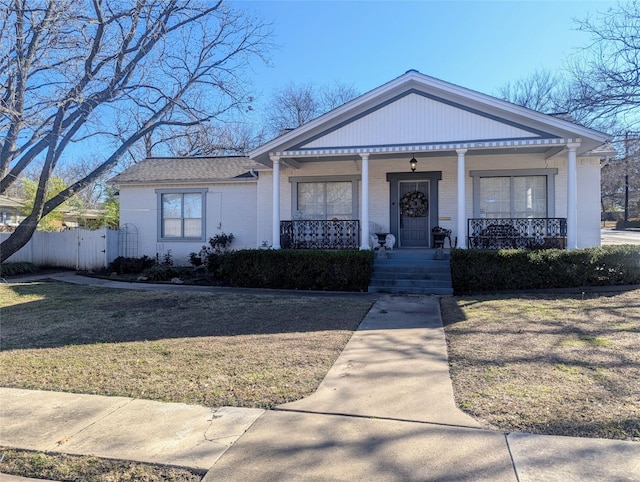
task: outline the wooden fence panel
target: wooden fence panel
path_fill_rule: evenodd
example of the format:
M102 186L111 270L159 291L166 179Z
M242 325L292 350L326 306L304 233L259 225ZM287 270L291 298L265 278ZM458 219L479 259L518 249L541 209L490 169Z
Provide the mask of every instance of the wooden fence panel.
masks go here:
M109 263L118 256L118 230L105 229L96 230L73 229L54 233L37 231L26 245L8 259L7 262L31 262L40 266L59 267L80 270L94 270L106 268ZM0 232L0 242L7 238L10 234Z

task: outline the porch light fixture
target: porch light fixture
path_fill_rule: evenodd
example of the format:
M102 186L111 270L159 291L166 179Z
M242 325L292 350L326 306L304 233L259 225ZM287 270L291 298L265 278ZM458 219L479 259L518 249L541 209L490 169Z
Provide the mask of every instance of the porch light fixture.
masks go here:
M416 170L417 165L417 161L415 158L415 156L414 155L410 161L410 167L413 174Z

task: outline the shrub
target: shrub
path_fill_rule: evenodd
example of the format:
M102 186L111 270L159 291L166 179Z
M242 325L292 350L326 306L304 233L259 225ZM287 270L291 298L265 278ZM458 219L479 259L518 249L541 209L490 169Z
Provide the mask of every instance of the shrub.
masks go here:
M209 239L209 243L213 252L213 253L220 254L226 251L234 239L234 235L231 233L227 234L223 232L216 235Z
M109 265L110 272L115 272L118 274L136 274L141 273L147 269L150 268L156 264L155 260L145 255L141 258L119 257L113 260Z
M210 247L203 246L199 253L191 252L189 255L189 263L196 267L200 266L206 262L208 267L211 264L210 257L219 255L225 252L232 242L235 236L231 233L227 235L227 234L223 232L210 238L209 241ZM208 270L213 273L216 270Z
M169 281L175 278L179 278L181 274L179 270L170 265L165 264L159 265L157 264L143 271L143 275L147 281Z
M0 275L4 277L5 276L12 276L35 273L40 269L32 263L28 262L11 262L9 263L4 263L0 264Z
M640 246L623 245L571 250L560 250L556 249L531 251L521 250L465 250L455 249L451 251L451 266L454 291L460 293L469 292L598 286L627 285L640 284Z
M635 229L640 228L640 221L636 220L629 220L625 222L623 219L616 221L616 230L625 230L630 228L634 228Z
M210 255L208 261L209 273L215 273L220 280L229 285L247 287L339 291L367 291L373 267L373 251L333 251L311 250L241 250L218 255Z

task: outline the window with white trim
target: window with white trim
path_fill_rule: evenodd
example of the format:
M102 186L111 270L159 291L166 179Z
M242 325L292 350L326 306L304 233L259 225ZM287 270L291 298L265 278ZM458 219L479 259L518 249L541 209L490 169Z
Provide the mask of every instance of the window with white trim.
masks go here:
M487 218L537 218L554 217L554 177L558 171L554 169L532 169L530 170L496 171L474 171L470 173L474 180L474 217Z
M157 190L159 210L159 240L203 240L205 231L205 205L206 189L190 189L188 190Z
M322 179L318 178L292 178L292 202L294 218L300 219L323 220L351 220L357 218L357 179L346 177L339 177Z

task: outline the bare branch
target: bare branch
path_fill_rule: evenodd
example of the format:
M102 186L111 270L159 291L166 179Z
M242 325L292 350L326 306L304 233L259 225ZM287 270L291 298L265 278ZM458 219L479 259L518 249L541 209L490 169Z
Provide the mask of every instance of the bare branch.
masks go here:
M0 193L5 192L28 166L44 157L52 170L71 146L101 159L93 171L84 173L64 190L43 205L41 217L109 171L145 136L173 129L197 126L210 120L223 121L234 112L248 108L251 102L243 72L252 60L265 60L270 29L261 22L225 6L222 2L200 3L195 0L139 0L135 3L98 0L47 0L45 9L39 7L43 0L10 0L11 10L0 14L0 25L11 28L0 33L0 166ZM2 260L12 254L12 249L30 236L29 230L23 229L2 244Z

